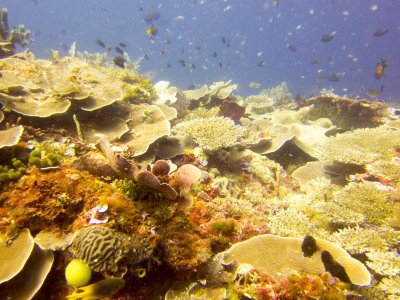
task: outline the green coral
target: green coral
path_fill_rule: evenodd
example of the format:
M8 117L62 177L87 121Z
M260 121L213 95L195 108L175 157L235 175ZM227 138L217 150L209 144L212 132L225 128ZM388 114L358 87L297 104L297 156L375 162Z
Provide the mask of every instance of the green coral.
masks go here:
M127 84L122 85L123 95L123 101L127 103L151 103L155 98L156 100L157 95L156 91L150 80L146 78L141 78L139 82L135 85Z
M26 167L21 161L13 157L12 162L12 167L11 167L7 165L0 165L0 182L8 181L12 180L16 180L18 179L25 173Z
M214 117L200 118L194 119L180 123L173 128L174 132L179 135L185 135L191 137L200 146L208 150L214 150L235 145L237 141L242 135L244 131L244 128L235 124L231 119L223 117L218 117Z
M35 166L39 168L45 168L52 167L60 165L60 164L63 159L62 155L55 153L47 153L46 151L42 151L39 149L35 149L30 153L29 160L29 164Z

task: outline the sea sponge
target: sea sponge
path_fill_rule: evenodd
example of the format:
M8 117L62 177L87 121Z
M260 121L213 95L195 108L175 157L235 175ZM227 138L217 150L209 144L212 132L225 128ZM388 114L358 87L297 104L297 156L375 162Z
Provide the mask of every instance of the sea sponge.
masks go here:
M90 281L91 275L91 269L85 263L78 259L74 259L70 261L65 270L65 275L68 285L75 287L80 287L85 285Z
M235 145L238 139L242 136L244 129L242 126L235 125L232 120L224 117L209 117L207 118L199 118L177 124L173 129L174 132L179 135L185 135L190 137L200 146L208 150L214 150L225 147L229 147Z
M314 153L319 160L336 160L342 162L348 163L363 164L378 160L391 160L395 153L396 149L400 144L400 131L395 129L390 129L383 126L375 128L364 128L346 132L324 140L321 144L316 146Z

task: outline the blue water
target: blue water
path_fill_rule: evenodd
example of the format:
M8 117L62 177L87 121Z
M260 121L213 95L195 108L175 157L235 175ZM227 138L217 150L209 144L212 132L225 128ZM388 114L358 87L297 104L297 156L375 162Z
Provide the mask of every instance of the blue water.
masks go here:
M272 0L201 0L181 1L165 0L161 1L105 0L0 0L0 6L8 8L10 25L25 24L32 32L33 42L28 46L38 57L47 58L52 49L59 50L63 54L67 54L67 49L75 40L79 51L99 52L104 50L94 42L99 38L108 46L117 46L121 41L127 45L125 50L132 59L147 56L141 63L141 71L148 74L154 81L167 80L177 87L184 89L191 84L199 85L216 81L231 79L240 86L236 93L242 95L255 94L260 90L248 88L248 84L253 81L260 83L262 88L269 88L286 80L293 95L298 93L304 97L317 93L322 88L333 88L336 94L368 99L367 91L371 89L384 89L378 100L390 102L400 102L400 0L370 0L281 0L277 7ZM149 25L144 20L147 14L157 12L161 17L153 22L159 33L152 38L145 33ZM388 65L384 77L378 80L374 76L375 65L384 58ZM377 38L372 34L379 29L390 29L386 35ZM331 42L322 43L321 36L336 32ZM339 81L328 81L334 73ZM186 66L179 64L180 59L185 60Z

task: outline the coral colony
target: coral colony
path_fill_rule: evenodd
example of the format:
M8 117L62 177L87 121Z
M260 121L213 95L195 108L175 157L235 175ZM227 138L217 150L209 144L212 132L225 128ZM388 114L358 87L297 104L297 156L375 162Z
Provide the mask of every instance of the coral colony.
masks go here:
M27 45L29 33L22 27L8 31L7 11L3 9L0 21L0 102L2 106L0 113L0 241L0 298L27 299L34 297L45 298L50 289L53 299L150 299L162 297L170 299L343 299L354 297L399 299L400 259L398 253L400 238L400 121L397 113L383 103L351 99L325 93L296 104L286 84L246 97L234 94L237 85L229 81L189 90L181 90L164 81L153 84L137 71L137 65L126 57L122 66L116 66L106 54L78 53L73 46L68 57L54 51L49 60L38 59L28 51L17 53L15 45Z

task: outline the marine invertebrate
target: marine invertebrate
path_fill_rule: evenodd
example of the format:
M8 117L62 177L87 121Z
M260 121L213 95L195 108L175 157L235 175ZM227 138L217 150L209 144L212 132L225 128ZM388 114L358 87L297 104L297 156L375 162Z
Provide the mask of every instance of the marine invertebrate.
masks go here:
M23 126L20 125L18 126L13 127L3 130L0 131L0 148L13 146L14 145L18 143L20 138L21 137L24 130Z
M116 272L118 268L118 262L124 258L123 239L112 229L102 226L89 226L79 231L72 242L70 250L74 253L74 255L89 266L93 270L99 272L108 272L106 271Z
M257 95L251 95L245 98L243 101L245 105L246 109L246 113L250 115L261 115L266 113L271 112L275 109L275 102L273 98L269 97L262 93L261 93Z
M21 161L13 157L12 162L12 168L7 165L0 165L0 183L5 181L18 179L19 178L25 173L26 167Z
M387 105L381 102L346 98L333 95L324 95L307 99L301 106L310 106L310 118L313 120L323 117L328 118L332 121L332 123L340 128L348 130L359 128L372 127L376 127L383 123L383 117L388 116L389 112Z
M227 250L218 254L218 256L223 257L222 262L225 266L231 263L242 264L250 264L256 269L262 272L266 272L277 278L296 270L314 274L323 274L327 266L323 255L326 251L336 263L343 267L350 281L354 284L363 286L371 284L371 276L365 266L360 262L352 257L343 249L327 241L316 238L316 248L314 253L309 257L305 257L302 248L303 238L281 237L268 234L253 237L245 241L237 243Z
M317 158L321 160L336 160L341 162L359 164L364 164L379 160L383 160L390 161L394 155L397 147L400 145L400 131L382 126L374 128L365 128L347 132L325 139L320 145L316 145L314 153Z
M74 259L70 261L65 270L65 275L68 285L75 287L81 287L87 284L89 281L91 277L91 269L84 263L78 259Z
M16 299L30 299L38 292L45 280L52 266L54 259L53 251L45 251L34 245L33 240L28 229L22 229L16 239L9 246L1 246L0 257L2 265L0 273L1 275L0 298L5 299L9 298ZM2 282L5 278L6 282Z
M400 274L400 258L398 252L388 251L373 251L366 253L369 260L366 264L371 269L377 273L383 276L396 276Z
M19 25L17 28L9 29L8 18L8 12L6 8L2 8L0 14L0 58L3 58L11 56L17 53L16 44L17 44L23 47L27 45L31 41L30 36L30 31L25 29L24 25Z
M200 118L182 122L176 125L173 130L176 134L189 136L200 146L208 150L215 150L220 148L233 146L241 136L244 131L243 127L234 124L232 120L222 117L210 117L206 118Z

